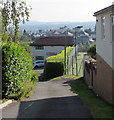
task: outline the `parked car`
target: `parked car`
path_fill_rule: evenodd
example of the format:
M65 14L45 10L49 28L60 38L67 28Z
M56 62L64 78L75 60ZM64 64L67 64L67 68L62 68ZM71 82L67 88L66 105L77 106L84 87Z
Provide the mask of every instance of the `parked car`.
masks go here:
M43 67L44 65L44 61L36 61L35 60L34 67Z

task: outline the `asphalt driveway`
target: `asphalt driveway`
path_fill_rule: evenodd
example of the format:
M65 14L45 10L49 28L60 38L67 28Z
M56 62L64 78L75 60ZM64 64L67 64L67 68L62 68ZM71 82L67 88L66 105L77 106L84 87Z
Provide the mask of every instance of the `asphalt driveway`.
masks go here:
M20 102L16 102L3 109L3 118L84 118L92 119L90 113L78 96L75 94L70 90L70 86L66 82L70 80L66 78L60 78L62 79L58 80L42 82L37 83L36 88L31 97L25 100Z

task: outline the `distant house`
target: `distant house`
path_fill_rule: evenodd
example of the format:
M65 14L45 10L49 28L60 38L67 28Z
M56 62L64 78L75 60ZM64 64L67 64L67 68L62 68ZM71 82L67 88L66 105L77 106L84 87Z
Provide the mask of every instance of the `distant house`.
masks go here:
M78 44L83 43L81 44L86 44L87 41L89 41L89 36L85 35L80 35L82 36L77 37L77 39L76 43Z
M94 31L95 32L91 32L90 37L91 39L96 41L96 32Z
M63 50L64 50L64 46L66 45L67 46L73 46L73 37L68 36L64 37L66 36L49 36L51 37L47 37L41 38L35 41L31 44L30 45L31 50L33 59L35 60L33 61L40 60L45 60L47 57L58 54L59 53Z
M97 78L94 82L94 90L96 93L107 101L114 104L114 5L112 5L108 7L94 13L94 16L96 16L96 43L97 49L96 47L97 57Z

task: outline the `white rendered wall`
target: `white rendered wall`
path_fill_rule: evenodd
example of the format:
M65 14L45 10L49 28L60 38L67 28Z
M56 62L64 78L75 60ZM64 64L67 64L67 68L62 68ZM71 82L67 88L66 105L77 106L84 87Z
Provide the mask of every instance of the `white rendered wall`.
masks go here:
M101 37L102 33L101 24L101 18L102 16L97 16L98 23L97 21L96 26L96 37L97 49L96 47L97 52L105 61L108 65L112 67L112 26L110 14L104 14L106 15L102 15L105 16L105 39L102 39L102 35Z
M38 56L44 56L44 60L51 55L48 54L50 53L57 53L57 54L61 52L63 49L64 51L64 46L44 46L44 49L42 50L36 50L34 46L29 47L31 48L32 56L35 61L35 57Z

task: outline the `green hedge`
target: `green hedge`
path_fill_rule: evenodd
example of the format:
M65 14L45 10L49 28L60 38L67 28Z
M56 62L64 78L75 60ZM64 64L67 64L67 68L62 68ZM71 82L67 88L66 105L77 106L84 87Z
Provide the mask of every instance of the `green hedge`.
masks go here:
M53 56L48 57L46 60L46 62L53 62L51 63L55 62L53 63L57 62L60 62L64 64L64 50L62 50L61 53ZM67 47L66 49L66 53L67 59L70 53L73 49L75 47Z
M20 45L12 42L13 43L3 43L2 50L2 93L3 97L7 98L20 99L23 97L24 97L28 96L33 87L36 80L38 80L38 75L37 75L32 71L33 67L33 63L32 59L30 55L31 54L27 52L25 48Z
M50 79L55 77L62 76L64 71L64 69L63 64L59 62L60 63L55 62L57 63L52 62L48 62L45 64L45 67L44 71L46 79Z
M46 60L44 71L45 75L45 78L48 79L56 77L63 75L65 70L64 67L64 50L62 50L61 53L53 56L48 57ZM73 49L75 47L67 47L66 50L66 61L67 59L66 63L68 63L68 57L70 53Z

